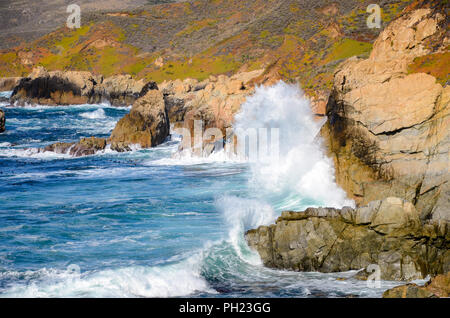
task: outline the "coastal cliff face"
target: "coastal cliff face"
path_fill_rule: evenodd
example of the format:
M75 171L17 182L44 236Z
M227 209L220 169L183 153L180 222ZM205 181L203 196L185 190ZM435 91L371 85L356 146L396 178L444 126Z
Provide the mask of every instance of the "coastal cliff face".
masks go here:
M449 111L450 91L448 84L448 56L449 34L448 21L443 4L438 1L423 1L419 7L412 7L385 29L374 43L373 50L368 59L350 58L336 70L332 91L326 106L327 123L322 127L321 135L334 163L337 183L357 202L357 209L345 208L339 210L327 208L309 209L303 212L284 212L274 225L260 227L245 233L248 244L259 253L264 264L268 267L298 271L334 272L365 269L372 264L378 265L383 280L409 280L448 273L450 269L450 240L449 233L450 207L449 171L450 121ZM415 289L410 286L401 290L409 295L435 295L424 289ZM385 295L396 297L397 289Z
M410 280L424 278L428 275L435 275L450 272L450 239L449 224L443 221L421 225L419 214L411 203L393 197L372 202L368 205L357 209L346 207L340 210L329 208L310 208L303 212L283 212L274 225L262 226L257 229L248 231L246 237L249 246L258 251L265 265L272 268L302 271L337 272L363 269L374 263L380 267L381 280Z
M129 75L117 75L106 78L102 76L95 76L89 72L71 71L59 71L47 72L43 67L36 67L28 77L21 79L14 88L10 101L22 105L26 104L59 105L90 104L99 103L106 101L110 102L113 106L130 105L141 96L143 89L149 84L143 80L136 81Z
M369 58L364 60L353 58L345 62L335 74L334 86L326 108L328 120L321 133L328 146L330 156L334 159L337 183L360 205L390 196L401 197L414 204L422 220L433 219L450 220L449 154L450 140L450 89L448 85L448 74L441 79L439 74L441 66L448 69L448 65L438 65L434 73L433 69L427 73L415 73L414 67L418 60L427 60L430 66L448 56L448 19L445 15L445 11L431 6L407 12L388 26L374 43L373 50Z

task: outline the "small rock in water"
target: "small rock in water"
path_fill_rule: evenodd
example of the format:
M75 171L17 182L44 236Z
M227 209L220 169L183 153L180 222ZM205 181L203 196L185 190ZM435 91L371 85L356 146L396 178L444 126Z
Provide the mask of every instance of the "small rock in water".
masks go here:
M0 133L5 131L5 125L6 123L5 114L3 110L0 110Z

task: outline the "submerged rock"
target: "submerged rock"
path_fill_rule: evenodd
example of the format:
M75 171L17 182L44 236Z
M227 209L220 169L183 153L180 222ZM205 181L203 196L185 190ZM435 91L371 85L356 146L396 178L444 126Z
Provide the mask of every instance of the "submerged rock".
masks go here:
M272 268L302 271L336 272L365 269L372 264L379 265L382 280L404 280L421 279L429 275L435 275L450 272L450 235L448 222L443 221L422 225L418 213L412 204L397 198L387 198L357 209L347 207L339 210L331 208L310 208L303 212L283 212L274 225L260 227L246 232L246 239L249 245L259 253L265 265Z
M162 143L169 135L170 130L168 117L162 92L155 90L149 90L146 94L135 102L129 114L125 115L117 124L112 133L110 139L111 145L111 149L120 152L129 151L131 145L138 145L143 148L147 148L154 147Z
M6 122L5 115L4 111L0 109L0 133L4 132L5 130L5 126Z
M423 286L419 286L416 284L409 284L401 286L396 287L388 290L383 293L383 298L446 298L450 296L450 272L443 275L439 275L433 278Z
M67 143L59 142L48 146L40 150L42 152L52 152L60 154L68 154L75 157L79 157L83 156L92 155L96 153L101 150L105 149L107 144L106 139L93 137L88 138L83 138L77 143Z

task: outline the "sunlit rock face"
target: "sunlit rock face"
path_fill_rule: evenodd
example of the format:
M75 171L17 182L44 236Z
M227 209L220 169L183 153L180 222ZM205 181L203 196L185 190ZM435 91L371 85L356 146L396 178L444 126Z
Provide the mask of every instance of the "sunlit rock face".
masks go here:
M443 14L430 8L420 8L406 13L387 27L375 42L373 50L369 58L364 60L353 58L345 62L335 74L333 90L327 105L328 121L322 130L322 135L327 141L329 153L335 162L337 181L357 203L363 204L390 196L401 197L413 203L420 214L421 220L436 219L450 220L449 155L448 151L450 144L449 114L450 89L448 85L438 82L434 76L423 73L410 73L407 68L417 57L444 52L448 44L446 20Z

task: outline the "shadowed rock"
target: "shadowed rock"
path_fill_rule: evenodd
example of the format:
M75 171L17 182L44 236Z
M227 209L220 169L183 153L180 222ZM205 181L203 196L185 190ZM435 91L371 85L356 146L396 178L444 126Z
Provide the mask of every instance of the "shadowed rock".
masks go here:
M117 75L106 78L99 76L95 76L88 72L68 71L62 72L60 71L48 72L42 67L38 67L26 78L21 79L17 86L14 89L11 98L11 102L21 105L28 104L57 105L92 104L104 102L109 102L114 106L123 106L130 105L141 96L150 89L157 87L154 82L147 82L143 80L136 81L129 75Z
M258 251L265 265L272 268L300 271L337 272L363 269L372 264L380 266L382 280L407 280L424 278L428 275L435 275L448 272L450 268L450 236L448 223L444 221L422 225L418 214L413 205L398 198L388 198L383 200L372 202L368 205L355 210L347 207L339 210L330 208L310 208L303 212L284 212L274 225L262 226L257 229L248 231L246 237L249 246Z
M6 120L4 111L0 109L0 133L4 132L5 130L5 128Z

